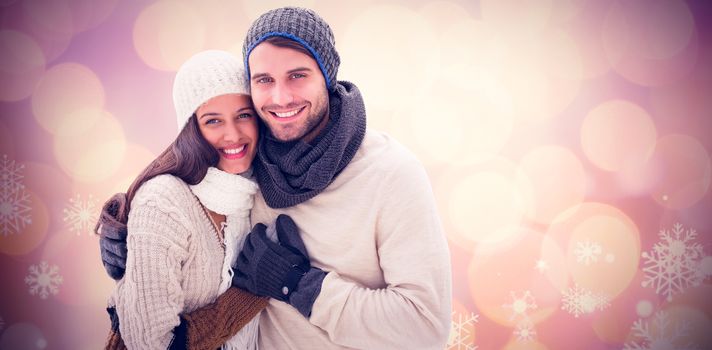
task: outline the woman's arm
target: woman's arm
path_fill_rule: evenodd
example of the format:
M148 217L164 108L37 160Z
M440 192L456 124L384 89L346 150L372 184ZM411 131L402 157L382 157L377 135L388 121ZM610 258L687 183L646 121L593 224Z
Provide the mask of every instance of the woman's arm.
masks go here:
M219 347L235 334L259 313L268 303L268 298L263 298L237 288L233 287L218 297L216 301L191 312L178 315L181 323L172 330L174 336L169 349L213 349ZM103 259L108 256L122 261L118 262L122 267L120 276L109 273L112 278L121 278L124 274L123 268L126 264L126 248L127 226L116 219L116 212L111 205L105 205L97 225L102 243L100 247ZM116 330L118 331L119 322L117 317L116 324ZM116 264L117 260L112 260L112 264ZM122 255L114 253L123 251ZM119 246L112 249L117 243Z
M235 334L266 307L269 299L260 297L232 286L226 292L219 296L215 302L193 311L180 316L181 320L180 325L174 329L175 336L170 348L171 350L208 349L215 349L222 345Z
M182 262L186 260L188 253L187 249L188 241L186 231L159 203L152 200L144 204L134 206L129 219L129 234L127 238L128 251L125 276L119 284L115 297L117 315L120 321L119 328L123 341L129 348L166 349L173 339L173 329L180 324L179 315L184 307L184 291L181 284L181 272Z

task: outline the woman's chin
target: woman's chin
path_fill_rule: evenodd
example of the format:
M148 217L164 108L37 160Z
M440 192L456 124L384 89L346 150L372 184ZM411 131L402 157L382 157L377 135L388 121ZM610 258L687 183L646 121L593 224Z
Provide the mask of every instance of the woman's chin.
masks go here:
M228 165L218 164L217 168L222 171L232 174L239 174L244 172L248 170L249 166L239 165Z

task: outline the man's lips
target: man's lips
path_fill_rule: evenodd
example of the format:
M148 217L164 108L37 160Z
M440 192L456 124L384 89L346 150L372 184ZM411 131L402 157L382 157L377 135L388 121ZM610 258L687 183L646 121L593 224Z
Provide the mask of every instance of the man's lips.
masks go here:
M301 113L305 108L307 106L303 106L298 108L290 110L284 111L268 111L274 118L275 119L279 121L290 121L295 119L299 117Z

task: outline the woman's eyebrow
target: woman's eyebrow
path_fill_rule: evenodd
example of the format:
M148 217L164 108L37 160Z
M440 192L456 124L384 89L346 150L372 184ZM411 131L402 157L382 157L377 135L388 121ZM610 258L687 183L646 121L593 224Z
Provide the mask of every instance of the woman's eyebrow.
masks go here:
M217 112L207 112L203 114L197 119L201 119L206 116L217 116L222 115L221 113Z

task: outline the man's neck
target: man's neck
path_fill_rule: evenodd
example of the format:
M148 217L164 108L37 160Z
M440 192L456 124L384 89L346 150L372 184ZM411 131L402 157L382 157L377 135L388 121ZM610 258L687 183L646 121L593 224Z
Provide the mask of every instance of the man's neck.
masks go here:
M330 117L330 112L328 106L325 115L321 120L318 125L317 125L309 132L300 139L306 143L310 143L325 129L328 124Z

